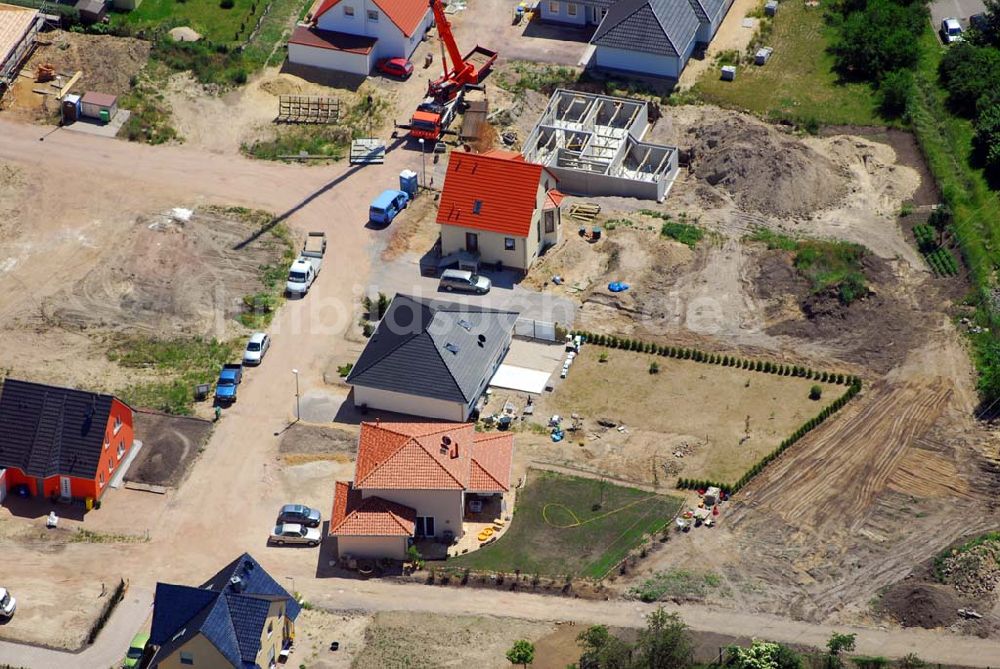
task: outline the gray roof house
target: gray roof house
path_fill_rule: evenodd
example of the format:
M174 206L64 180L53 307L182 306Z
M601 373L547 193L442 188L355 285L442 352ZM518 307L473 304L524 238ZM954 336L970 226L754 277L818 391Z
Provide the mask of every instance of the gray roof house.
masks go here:
M542 20L579 25L598 25L590 41L595 46L593 65L600 68L674 79L678 78L698 44L707 45L714 36L732 4L732 0L544 0L540 3Z
M359 407L455 421L466 421L508 351L518 313L398 294L394 298L346 380L353 388L354 404Z

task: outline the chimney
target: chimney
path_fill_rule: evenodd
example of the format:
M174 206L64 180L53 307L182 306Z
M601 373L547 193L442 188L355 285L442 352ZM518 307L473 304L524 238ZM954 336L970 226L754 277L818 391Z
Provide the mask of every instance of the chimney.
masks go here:
M376 417L375 421L375 425L376 427L380 426L380 417Z
M457 459L459 456L459 449L458 442L454 441L451 451L450 456L451 459Z
M230 579L229 583L233 591L237 593L242 592L243 588L243 584L242 579L238 576L234 576Z

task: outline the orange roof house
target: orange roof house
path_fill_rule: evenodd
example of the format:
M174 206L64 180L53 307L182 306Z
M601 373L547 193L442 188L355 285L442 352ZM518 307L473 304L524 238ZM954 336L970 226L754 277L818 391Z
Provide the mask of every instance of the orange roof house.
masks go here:
M509 491L514 438L508 433L480 434L468 423L362 423L354 482L336 481L329 533L338 539L338 552L356 557L387 557L402 559L412 538L431 536L461 536L467 495L496 496Z
M526 162L520 154L498 150L494 150L483 154L451 153L438 209L437 221L441 226L442 256L466 254L488 264L499 263L506 267L527 271L543 250L559 241L560 207L563 197L556 189L557 179L541 165Z

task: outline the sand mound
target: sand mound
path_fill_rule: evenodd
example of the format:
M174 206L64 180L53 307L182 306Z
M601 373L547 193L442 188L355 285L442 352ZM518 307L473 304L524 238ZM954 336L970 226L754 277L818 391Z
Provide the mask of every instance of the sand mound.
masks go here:
M735 116L710 123L695 130L692 151L692 172L699 178L728 192L742 209L780 217L800 217L833 205L847 192L847 176L833 162L797 140L755 120Z
M882 600L882 608L895 618L905 627L920 627L931 629L950 625L958 619L957 610L963 606L953 592L946 587L930 584L922 584L900 583L885 594Z

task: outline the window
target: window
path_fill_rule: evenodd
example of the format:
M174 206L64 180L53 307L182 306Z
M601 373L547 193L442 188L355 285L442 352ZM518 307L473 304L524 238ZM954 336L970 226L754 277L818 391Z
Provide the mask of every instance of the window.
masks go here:
M270 639L273 633L273 620L270 620L268 624L267 631L267 635L268 639Z
M107 434L105 435L104 444L104 449L107 450L110 444L110 440Z
M180 659L180 663L184 665L194 665L194 658L192 653L187 651L180 651L179 655Z
M120 417L116 415L114 425L113 432L116 436L118 432L119 432L122 426L122 422Z
M346 17L353 18L355 14L355 9L351 6L344 6L343 12Z
M110 458L109 457L108 464L108 472L109 474L113 472L114 466L114 460Z
M478 199L474 201L472 211L473 214L480 214L483 202Z
M515 250L516 245L515 238L510 237L506 237L504 241L504 246L505 250L510 251Z
M99 477L99 486L103 487L105 483L105 476L103 472L100 472Z
M377 22L379 18L378 12L374 10L367 10L367 17L369 21Z
M547 234L555 232L555 217L553 211L547 211L545 215L544 229Z
M124 454L125 450L124 441L120 441L118 445L117 452L117 457L120 461Z
M421 517L417 516L415 524L415 536L419 537L430 536L435 536L434 517Z
M577 16L577 5L573 3L567 3L567 12L568 16Z
M558 14L560 11L560 6L559 2L555 1L549 1L549 12L553 14Z

